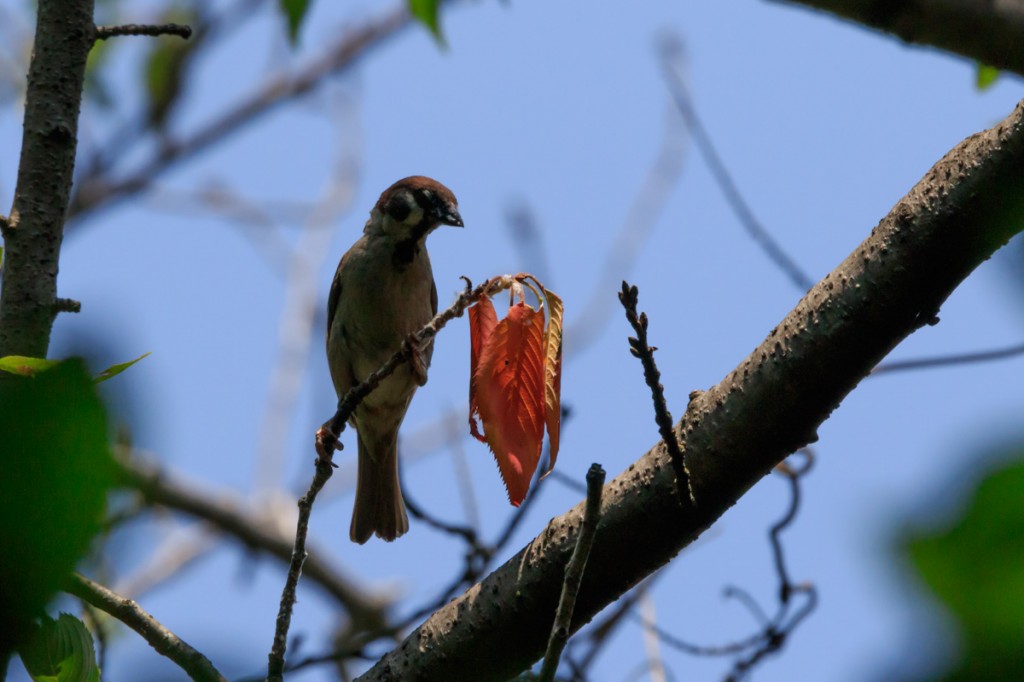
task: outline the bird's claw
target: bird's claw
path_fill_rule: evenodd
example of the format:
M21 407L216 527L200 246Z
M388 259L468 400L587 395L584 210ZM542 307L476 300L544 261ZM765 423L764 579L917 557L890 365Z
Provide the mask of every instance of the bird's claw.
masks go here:
M338 450L342 450L342 445L339 440L337 435L329 428L328 424L323 424L317 431L315 437L315 447L318 457L318 463L324 462L336 467L333 461L333 453Z

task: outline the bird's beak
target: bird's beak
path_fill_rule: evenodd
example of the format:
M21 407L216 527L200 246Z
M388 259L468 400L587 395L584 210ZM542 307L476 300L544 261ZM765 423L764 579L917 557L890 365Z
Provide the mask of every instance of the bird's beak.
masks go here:
M440 219L443 224L459 227L464 227L464 223L458 210L454 207L446 207L442 212Z

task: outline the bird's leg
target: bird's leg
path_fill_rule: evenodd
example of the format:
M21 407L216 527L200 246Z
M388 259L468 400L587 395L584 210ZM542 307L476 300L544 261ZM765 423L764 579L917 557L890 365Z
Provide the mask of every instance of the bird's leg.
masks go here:
M412 373L415 380L419 386L425 385L427 381L427 363L423 353L423 349L418 339L415 334L410 334L405 341L409 354L409 362Z

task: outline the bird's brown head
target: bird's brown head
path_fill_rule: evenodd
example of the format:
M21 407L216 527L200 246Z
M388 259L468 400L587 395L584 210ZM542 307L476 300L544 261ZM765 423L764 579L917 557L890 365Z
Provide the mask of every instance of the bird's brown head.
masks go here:
M450 189L433 179L423 176L411 176L398 181L383 192L373 211L381 218L381 226L384 232L400 239L410 239L417 241L442 224L463 227L463 221L459 212L457 200Z

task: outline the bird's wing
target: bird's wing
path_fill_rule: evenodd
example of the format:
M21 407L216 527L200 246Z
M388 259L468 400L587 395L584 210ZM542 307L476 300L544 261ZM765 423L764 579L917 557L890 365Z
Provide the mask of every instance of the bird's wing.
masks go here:
M327 332L327 337L329 338L334 316L339 303L342 291L341 278L342 269L346 259L344 256L340 261L333 279L329 294L327 312L327 322L326 326Z

